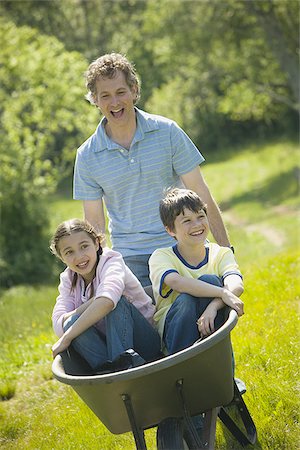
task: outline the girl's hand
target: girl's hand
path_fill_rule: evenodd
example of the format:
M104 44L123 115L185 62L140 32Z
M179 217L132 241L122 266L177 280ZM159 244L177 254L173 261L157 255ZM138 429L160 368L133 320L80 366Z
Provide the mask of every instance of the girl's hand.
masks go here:
M214 325L214 321L218 311L218 308L212 303L210 303L205 310L198 320L197 323L199 332L201 336L201 337L205 337L211 334L215 331Z
M244 303L235 295L227 289L223 289L222 299L225 304L232 308L237 312L238 316L242 316L244 313Z
M71 343L71 339L70 341L65 333L52 347L52 355L54 359L58 353L59 354L68 348Z

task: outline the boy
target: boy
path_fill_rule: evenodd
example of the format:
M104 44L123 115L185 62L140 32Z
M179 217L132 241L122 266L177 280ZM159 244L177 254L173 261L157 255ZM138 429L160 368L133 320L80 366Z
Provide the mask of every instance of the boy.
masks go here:
M240 317L243 313L243 302L237 297L243 293L242 277L231 249L214 243L207 243L209 227L206 211L206 206L196 193L187 189L172 188L168 191L165 197L161 200L159 210L162 222L169 235L176 239L177 243L173 247L156 249L149 260L150 276L157 308L154 319L162 339L163 348L169 355L190 346L200 337L205 337L212 333L224 323L224 308L225 304L236 310ZM176 418L167 418L159 424L157 434L157 442L163 443L163 448L170 448L176 438L180 448L184 432L180 419ZM193 422L198 434L202 437L203 416L193 416ZM244 382L236 379L242 383L242 388L245 393Z
M190 346L200 337L206 337L220 327L224 321L224 306L228 305L235 310L240 317L243 313L243 302L238 298L243 292L243 283L241 274L231 249L207 242L209 227L205 204L193 190L173 188L168 191L165 197L161 200L159 209L161 219L166 230L177 242L173 247L158 249L153 253L149 260L150 276L157 308L154 318L164 346L168 354L174 353Z

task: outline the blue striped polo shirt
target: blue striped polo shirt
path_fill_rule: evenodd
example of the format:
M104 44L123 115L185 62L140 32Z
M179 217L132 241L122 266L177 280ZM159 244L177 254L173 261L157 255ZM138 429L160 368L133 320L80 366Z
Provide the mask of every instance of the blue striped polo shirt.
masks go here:
M197 148L183 130L173 121L164 117L150 114L135 108L137 120L137 129L129 150L123 148L108 137L104 128L107 118L103 118L92 136L78 149L74 169L74 199L81 200L93 200L104 199L107 210L109 223L108 227L113 248L121 253L124 257L133 255L152 254L156 248L167 247L174 244L174 239L167 234L161 222L159 215L159 203L163 195L163 191L169 187L182 186L180 176L188 173L205 160Z

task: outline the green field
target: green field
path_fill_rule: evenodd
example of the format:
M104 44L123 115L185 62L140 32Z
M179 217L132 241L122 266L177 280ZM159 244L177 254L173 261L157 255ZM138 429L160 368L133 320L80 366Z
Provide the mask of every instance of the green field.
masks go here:
M244 398L256 424L258 433L258 442L253 449L292 450L300 449L299 414L299 303L300 292L299 271L300 266L299 229L299 149L296 143L282 140L273 143L249 146L236 152L225 152L206 156L208 162L202 169L210 188L221 207L241 269L244 275L245 289L243 296L246 312L232 333L236 362L236 375L247 383L247 391ZM0 302L0 337L1 341L0 370L0 447L4 449L54 450L83 449L135 449L134 442L130 433L118 436L112 435L68 386L63 385L53 379L51 371L51 344L56 340L51 328L51 311L58 291L55 285L17 286L1 293ZM51 224L49 235L61 220L82 215L81 203L70 200L70 189L59 193L49 201ZM218 423L217 436L217 449L223 450L240 448ZM149 450L155 449L155 430L147 430L146 437Z

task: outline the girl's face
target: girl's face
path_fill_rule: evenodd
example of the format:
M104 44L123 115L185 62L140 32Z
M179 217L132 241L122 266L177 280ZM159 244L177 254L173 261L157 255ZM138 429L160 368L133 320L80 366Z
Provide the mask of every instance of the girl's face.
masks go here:
M91 282L95 275L97 260L97 251L99 248L99 241L94 242L87 232L83 231L73 233L69 236L62 237L59 242L58 247L62 261L73 271L82 276L87 283Z

